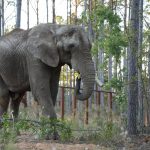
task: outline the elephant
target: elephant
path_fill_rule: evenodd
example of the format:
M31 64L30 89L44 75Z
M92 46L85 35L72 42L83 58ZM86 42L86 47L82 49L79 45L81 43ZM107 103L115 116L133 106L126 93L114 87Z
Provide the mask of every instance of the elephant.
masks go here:
M81 78L83 83L83 88L82 92L78 89L76 93L77 99L83 101L89 98L92 93L94 87L95 79L95 72L94 65L90 51L91 49L91 44L85 31L80 26L74 25L60 25L44 23L36 26L27 30L19 29L15 29L7 34L0 38L0 118L7 110L10 99L12 99L12 103L14 111L14 116L17 117L19 108L20 101L23 95L27 91L31 91L34 97L42 107L42 111L43 115L50 118L55 119L57 118L54 108L56 101L59 83L59 79L61 68L64 64L68 64L72 68L81 74Z

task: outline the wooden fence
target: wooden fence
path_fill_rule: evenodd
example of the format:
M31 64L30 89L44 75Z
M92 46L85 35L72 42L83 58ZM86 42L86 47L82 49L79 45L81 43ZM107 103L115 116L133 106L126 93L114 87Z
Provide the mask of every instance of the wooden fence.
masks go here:
M69 114L71 114L75 119L77 112L79 112L80 111L77 104L80 102L81 105L81 103L83 104L83 108L82 112L84 112L84 123L88 125L89 119L90 108L93 104L96 109L95 110L98 116L100 115L101 101L101 95L104 94L105 94L105 100L106 106L109 112L112 112L113 102L113 96L114 92L108 91L94 90L92 96L88 99L83 102L78 101L74 93L74 88L72 87L68 87L60 86L59 89L59 95L57 100L58 102L57 104L60 108L60 115L61 119L64 119L66 113L67 115L67 109L71 108ZM66 107L66 102L67 104L69 100L69 108L68 105ZM67 97L69 97L69 99L67 102ZM106 102L107 100L107 104Z

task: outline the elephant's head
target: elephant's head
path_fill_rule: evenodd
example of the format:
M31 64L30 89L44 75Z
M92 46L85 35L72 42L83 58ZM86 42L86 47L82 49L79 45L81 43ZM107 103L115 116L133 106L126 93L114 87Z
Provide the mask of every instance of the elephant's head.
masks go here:
M77 98L80 100L86 100L90 96L92 92L94 87L95 77L95 73L94 64L90 53L91 47L90 41L89 41L88 37L81 27L77 26L72 26L66 25L62 26L46 24L42 24L35 27L29 31L28 46L30 43L30 48L29 52L35 57L39 59L44 63L52 67L56 67L60 64L61 65L65 64L71 65L73 69L74 69L81 74L81 78L83 82L83 90L81 94L78 89L77 92Z
M95 73L94 64L92 60L91 54L90 52L91 48L91 44L88 38L88 37L82 28L78 26L71 26L65 25L67 26L62 26L56 30L57 47L59 52L60 60L61 61L68 64L71 63L71 65L75 71L79 72L81 74L81 78L83 82L83 90L81 94L79 91L78 89L77 92L77 98L80 100L85 100L90 97L91 94L94 88L95 77Z

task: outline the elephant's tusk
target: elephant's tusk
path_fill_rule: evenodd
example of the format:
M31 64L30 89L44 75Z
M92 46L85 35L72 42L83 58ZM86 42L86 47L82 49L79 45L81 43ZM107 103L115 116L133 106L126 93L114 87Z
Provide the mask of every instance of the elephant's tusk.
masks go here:
M95 80L98 85L99 86L101 87L105 84L100 80L98 79L98 75L97 77L96 75Z

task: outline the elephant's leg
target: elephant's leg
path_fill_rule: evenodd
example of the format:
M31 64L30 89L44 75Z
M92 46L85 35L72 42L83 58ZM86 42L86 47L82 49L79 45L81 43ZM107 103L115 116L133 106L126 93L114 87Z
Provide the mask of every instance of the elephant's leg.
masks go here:
M56 103L57 94L58 92L59 80L61 68L61 67L62 66L58 67L53 70L51 79L50 84L50 89L53 102L54 107Z
M9 98L9 92L6 86L1 77L0 78L0 118L2 118L3 114L6 113L8 108L10 96Z
M51 76L52 68L49 67L44 64L41 63L33 60L30 62L29 69L29 75L30 85L33 95L37 100L41 106L42 108L42 114L50 118L56 119L57 118L56 115L54 108L54 107L51 95L50 86L50 80Z
M0 118L1 118L3 114L7 112L8 107L9 103L9 95L8 94L6 95L0 96Z
M19 109L20 103L25 93L19 93L17 96L17 98L15 95L10 98L12 98L11 105L11 109L13 110L13 114L14 118L17 118L19 113Z
M29 74L30 85L33 95L37 100L41 106L42 108L42 114L47 117L51 119L57 119L56 112L55 112L53 103L50 88L50 82L52 74L51 73L53 69L49 67L44 64L36 63L32 61L32 64L30 65ZM58 133L55 131L53 135L53 139L58 139ZM50 139L51 138L51 134L48 134L46 137L46 139Z

